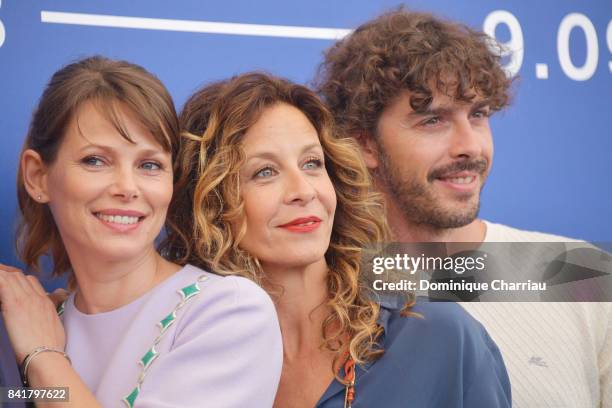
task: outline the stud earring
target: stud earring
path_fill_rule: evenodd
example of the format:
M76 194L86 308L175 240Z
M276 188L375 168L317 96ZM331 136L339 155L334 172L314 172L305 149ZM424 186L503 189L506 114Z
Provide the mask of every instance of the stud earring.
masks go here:
M40 201L42 200L42 195L40 194L38 194L36 198L39 202Z

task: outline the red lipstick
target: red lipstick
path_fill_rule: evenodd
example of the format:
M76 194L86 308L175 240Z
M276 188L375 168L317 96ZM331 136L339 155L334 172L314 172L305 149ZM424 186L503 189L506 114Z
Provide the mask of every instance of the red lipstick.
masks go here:
M285 224L278 226L292 232L305 233L310 232L318 228L321 223L321 219L315 216L305 217L297 218Z

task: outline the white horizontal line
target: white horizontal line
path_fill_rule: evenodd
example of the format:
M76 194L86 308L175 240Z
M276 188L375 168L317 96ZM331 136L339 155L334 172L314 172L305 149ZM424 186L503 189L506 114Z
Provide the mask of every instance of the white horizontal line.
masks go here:
M121 28L144 29L204 33L293 38L337 40L348 34L352 30L331 28L270 25L249 24L218 22L136 17L47 11L43 10L41 14L41 22L46 23L65 24Z

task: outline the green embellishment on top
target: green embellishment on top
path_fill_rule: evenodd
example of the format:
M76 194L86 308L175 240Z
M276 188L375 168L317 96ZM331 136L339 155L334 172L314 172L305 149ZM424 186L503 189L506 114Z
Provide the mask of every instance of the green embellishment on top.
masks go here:
M193 284L185 287L180 290L180 293L183 298L183 301L185 301L196 295L200 292L200 289L197 283Z
M123 401L129 408L133 408L134 404L135 401L140 391L139 386L138 386L133 389L131 393L123 399Z
M152 346L141 359L140 362L145 370L146 369L149 368L148 367L158 355L158 353L155 349L155 346Z
M173 311L156 324L160 327L160 333L155 340L153 345L139 361L143 368L138 379L138 385L132 390L130 394L122 399L127 408L133 408L136 399L140 392L140 388L148 369L159 355L159 351L155 350L155 345L159 343L167 328L171 326L176 321L177 317L176 315L178 310L185 305L186 301L197 295L201 292L198 282L203 282L209 278L205 275L201 275L196 282L177 291L181 295L182 299L180 303L176 305ZM58 315L63 311L63 303L58 310Z
M65 301L64 301L57 307L56 311L58 316L60 316L64 313Z
M160 321L158 324L160 326L162 334L175 320L176 318L175 312L173 311Z

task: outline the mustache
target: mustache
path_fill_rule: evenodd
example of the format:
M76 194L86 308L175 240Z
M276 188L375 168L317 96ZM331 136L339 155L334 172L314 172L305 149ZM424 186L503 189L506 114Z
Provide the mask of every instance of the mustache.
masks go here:
M488 167L488 161L484 159L479 159L475 160L463 160L459 161L434 169L429 173L428 177L428 181L432 181L436 179L440 178L448 174L453 173L464 171L470 171L478 173L480 175L484 174Z

